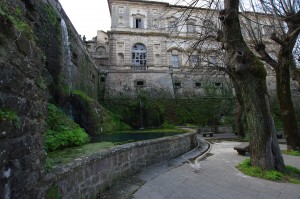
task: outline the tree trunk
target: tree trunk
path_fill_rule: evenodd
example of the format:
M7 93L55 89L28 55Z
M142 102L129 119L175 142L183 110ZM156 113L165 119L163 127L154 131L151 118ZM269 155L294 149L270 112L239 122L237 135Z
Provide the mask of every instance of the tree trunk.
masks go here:
M278 63L278 67L276 69L276 76L277 96L279 101L281 113L281 117L284 129L284 136L286 140L288 149L291 150L300 150L300 137L299 130L297 125L293 103L291 99L290 78L290 71L289 67L293 59L292 51L287 48L289 47L282 47L278 57L279 57Z
M223 36L222 38L224 50L225 49L227 69L231 75L230 76L236 83L240 90L243 102L243 110L247 119L250 142L250 157L252 166L257 166L263 169L271 170L272 169L283 170L285 166L279 147L276 135L274 123L270 109L269 98L267 93L266 78L266 71L262 62L261 63L250 50L244 41L242 35L238 15L239 0L224 0L225 10L220 12L220 19L223 25Z
M234 116L236 124L236 129L238 137L243 138L245 137L245 132L243 123L242 118L243 114L241 105L239 104L241 103L236 103L236 107L234 112Z
M245 136L245 131L242 118L243 114L243 101L241 91L240 92L239 87L237 83L237 82L234 81L233 78L231 78L232 80L236 95L237 99L236 107L234 113L234 117L236 122L237 128L237 133L240 138L244 138Z
M296 64L294 63L290 65L290 69L292 73L292 79L297 82L297 89L300 93L300 69L296 67Z

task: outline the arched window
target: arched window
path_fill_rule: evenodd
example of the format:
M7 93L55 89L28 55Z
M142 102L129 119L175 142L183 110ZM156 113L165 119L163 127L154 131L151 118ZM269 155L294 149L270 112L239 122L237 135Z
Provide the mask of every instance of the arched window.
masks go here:
M147 52L146 47L142 44L137 43L139 44L134 44L132 48L132 65L135 67L146 67L144 68L140 68L142 69L146 69L147 59Z
M97 47L96 52L100 54L101 55L105 55L106 54L106 50L105 47L101 46L99 47Z

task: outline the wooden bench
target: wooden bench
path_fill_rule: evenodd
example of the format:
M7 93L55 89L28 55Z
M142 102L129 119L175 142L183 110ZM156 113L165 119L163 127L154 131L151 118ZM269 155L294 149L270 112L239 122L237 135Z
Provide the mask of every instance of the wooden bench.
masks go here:
M203 135L201 136L206 137L208 135L211 137L213 137L213 134L216 132L211 132L209 131L205 132L201 132L201 129L197 129L196 132L198 134Z
M208 135L211 137L213 137L214 132L202 132L204 133L200 133L204 136L202 137L206 137Z
M278 130L276 134L278 139L282 139L283 137L283 133L282 132L278 132Z
M246 142L244 143L243 143L239 145L234 147L234 151L235 149L237 151L239 155L241 155L245 156L247 151L248 153L249 151L249 144L250 143Z

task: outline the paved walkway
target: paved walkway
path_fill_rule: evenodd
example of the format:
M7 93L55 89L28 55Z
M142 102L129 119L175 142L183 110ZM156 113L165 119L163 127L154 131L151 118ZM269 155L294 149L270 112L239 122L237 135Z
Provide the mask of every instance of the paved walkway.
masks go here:
M252 198L259 199L267 199L272 198L281 199L300 199L300 185L285 183L277 183L243 175L233 167L245 158L239 155L232 148L240 143L225 141L220 143L213 143L211 149L201 161L191 162L186 159L195 155L192 153L200 153L203 148L193 152L164 163L156 165L143 171L137 175L123 181L122 185L112 188L109 198L124 198L147 199L208 199L248 199ZM300 168L300 157L288 156L284 155L285 163ZM285 145L280 146L284 148Z

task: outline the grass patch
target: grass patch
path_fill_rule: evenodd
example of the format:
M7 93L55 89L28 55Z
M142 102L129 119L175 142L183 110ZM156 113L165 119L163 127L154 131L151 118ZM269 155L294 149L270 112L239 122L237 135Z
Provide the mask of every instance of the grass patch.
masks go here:
M3 0L1 1L0 2L0 17L3 16L7 19L9 19L9 20L18 31L25 34L29 39L33 40L34 36L33 31L31 26L28 22L26 18L25 14L19 6L15 4L11 4L9 1Z
M286 166L286 170L284 172L280 172L275 170L269 170L267 171L262 169L258 167L252 167L251 164L250 159L246 159L236 166L237 169L243 173L250 176L264 179L279 182L287 182L296 184L300 184L300 170L294 167L290 166Z
M67 148L66 149L57 151L49 152L48 155L46 163L47 163L49 168L55 165L68 163L73 161L78 158L81 158L86 157L92 154L112 147L116 145L118 145L117 144L110 142L101 142L99 143L92 143L86 144L82 146ZM52 170L48 168L48 171Z
M282 150L282 154L296 156L300 156L300 151L288 150Z

